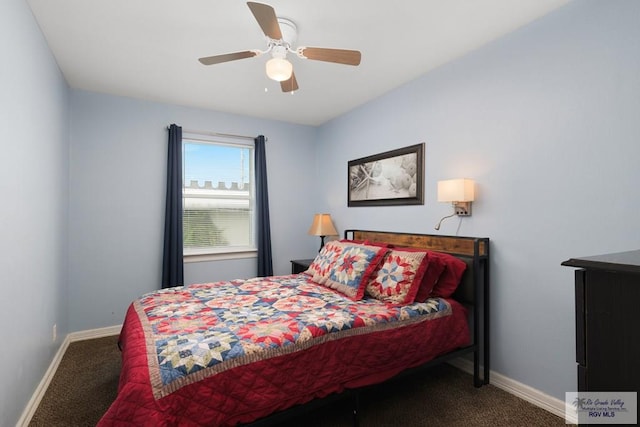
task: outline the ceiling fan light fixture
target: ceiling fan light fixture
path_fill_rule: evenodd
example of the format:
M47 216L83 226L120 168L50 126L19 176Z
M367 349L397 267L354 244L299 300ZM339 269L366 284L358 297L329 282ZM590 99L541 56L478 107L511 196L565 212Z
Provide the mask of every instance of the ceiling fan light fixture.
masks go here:
M287 80L291 77L293 68L292 64L287 60L282 58L275 57L266 62L266 72L267 76L273 80L280 82Z

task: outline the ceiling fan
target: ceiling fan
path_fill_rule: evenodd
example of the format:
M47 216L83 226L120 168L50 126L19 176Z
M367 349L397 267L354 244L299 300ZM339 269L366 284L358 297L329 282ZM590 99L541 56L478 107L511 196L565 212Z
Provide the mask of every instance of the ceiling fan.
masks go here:
M269 52L273 57L266 63L266 75L274 80L279 81L283 92L291 92L299 89L292 65L286 58L288 52L295 53L298 57L308 59L356 66L360 64L361 54L358 50L337 49L313 47L292 47L297 37L297 26L291 21L284 18L278 18L272 6L266 4L254 2L246 2L266 37L267 43L267 49L263 51L259 50L250 50L199 58L200 62L205 65L210 65L258 56Z

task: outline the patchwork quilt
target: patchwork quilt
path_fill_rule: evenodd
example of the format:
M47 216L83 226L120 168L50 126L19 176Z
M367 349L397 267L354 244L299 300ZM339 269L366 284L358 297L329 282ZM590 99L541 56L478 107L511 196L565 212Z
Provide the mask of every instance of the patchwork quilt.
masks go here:
M123 360L118 396L98 425L175 426L219 426L250 422L282 409L349 388L380 382L407 368L421 364L437 356L470 343L465 310L453 300L432 298L423 303L400 305L369 298L354 301L334 290L312 282L309 275L302 274L220 282L167 289L146 294L131 304L120 337Z

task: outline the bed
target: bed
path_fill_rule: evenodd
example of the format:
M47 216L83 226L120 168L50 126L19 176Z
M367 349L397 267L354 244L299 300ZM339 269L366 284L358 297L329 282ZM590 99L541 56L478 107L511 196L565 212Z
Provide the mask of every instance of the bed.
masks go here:
M489 382L489 239L359 230L347 230L343 240L328 242L305 273L200 284L160 290L143 295L129 306L118 342L122 351L122 365L117 398L99 422L98 426L195 426L268 425L316 404L389 379L398 375L470 354L474 361L474 385L478 387Z

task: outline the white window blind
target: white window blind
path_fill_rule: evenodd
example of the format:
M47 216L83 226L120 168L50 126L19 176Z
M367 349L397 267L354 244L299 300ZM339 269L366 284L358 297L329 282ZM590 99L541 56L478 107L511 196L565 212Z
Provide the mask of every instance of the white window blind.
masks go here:
M255 251L254 149L252 145L248 145L196 140L183 138L183 223L184 255L216 254L236 252Z

